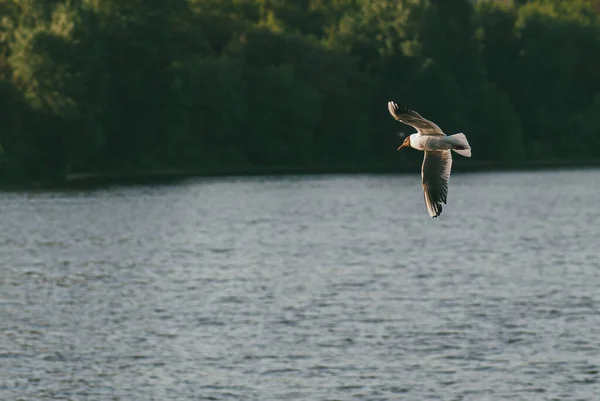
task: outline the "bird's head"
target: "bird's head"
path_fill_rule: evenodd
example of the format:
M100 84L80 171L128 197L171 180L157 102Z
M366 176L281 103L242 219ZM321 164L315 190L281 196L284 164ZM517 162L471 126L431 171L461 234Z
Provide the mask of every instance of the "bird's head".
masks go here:
M398 148L397 150L399 150L404 147L410 147L411 145L410 140L410 136L409 136L405 138L403 142Z

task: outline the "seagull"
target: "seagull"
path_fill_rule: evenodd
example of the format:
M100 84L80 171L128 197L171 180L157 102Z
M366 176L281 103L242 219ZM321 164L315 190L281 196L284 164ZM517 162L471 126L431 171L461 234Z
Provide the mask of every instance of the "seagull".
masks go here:
M388 109L391 115L397 120L416 129L417 133L407 136L398 150L404 147L411 147L415 149L424 151L424 157L422 167L422 184L427 211L432 218L438 217L442 212L442 201L445 205L447 200L448 185L452 164L451 149L464 157L471 157L471 148L464 133L459 133L448 136L434 123L424 118L416 112L404 106L399 105L392 101L388 101Z

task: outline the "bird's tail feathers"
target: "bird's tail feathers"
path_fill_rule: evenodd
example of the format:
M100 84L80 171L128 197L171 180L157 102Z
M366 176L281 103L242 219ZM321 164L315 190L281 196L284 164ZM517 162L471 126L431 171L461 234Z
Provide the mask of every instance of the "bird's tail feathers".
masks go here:
M462 133L458 133L447 137L450 139L453 146L452 150L461 155L467 157L471 157L471 148L467 140L466 136Z

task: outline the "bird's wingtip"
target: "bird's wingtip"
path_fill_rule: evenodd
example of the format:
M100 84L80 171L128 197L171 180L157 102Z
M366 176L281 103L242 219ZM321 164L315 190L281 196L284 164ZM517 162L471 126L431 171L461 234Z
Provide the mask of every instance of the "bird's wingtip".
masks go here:
M389 101L388 104L388 109L390 113L393 117L397 119L397 112L398 108L397 104L393 101Z

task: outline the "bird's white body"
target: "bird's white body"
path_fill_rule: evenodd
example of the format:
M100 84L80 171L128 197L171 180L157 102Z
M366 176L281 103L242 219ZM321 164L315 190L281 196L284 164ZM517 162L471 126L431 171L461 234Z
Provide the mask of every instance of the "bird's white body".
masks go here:
M469 157L471 156L470 149L462 149L469 144L468 143L464 134L460 133L448 136L442 135L423 135L419 133L410 135L410 146L415 149L423 151L431 151L452 150L464 156Z
M447 139L450 137L444 136L423 135L418 133L410 134L410 146L415 149L423 151L430 150L446 150L451 148L451 146Z

